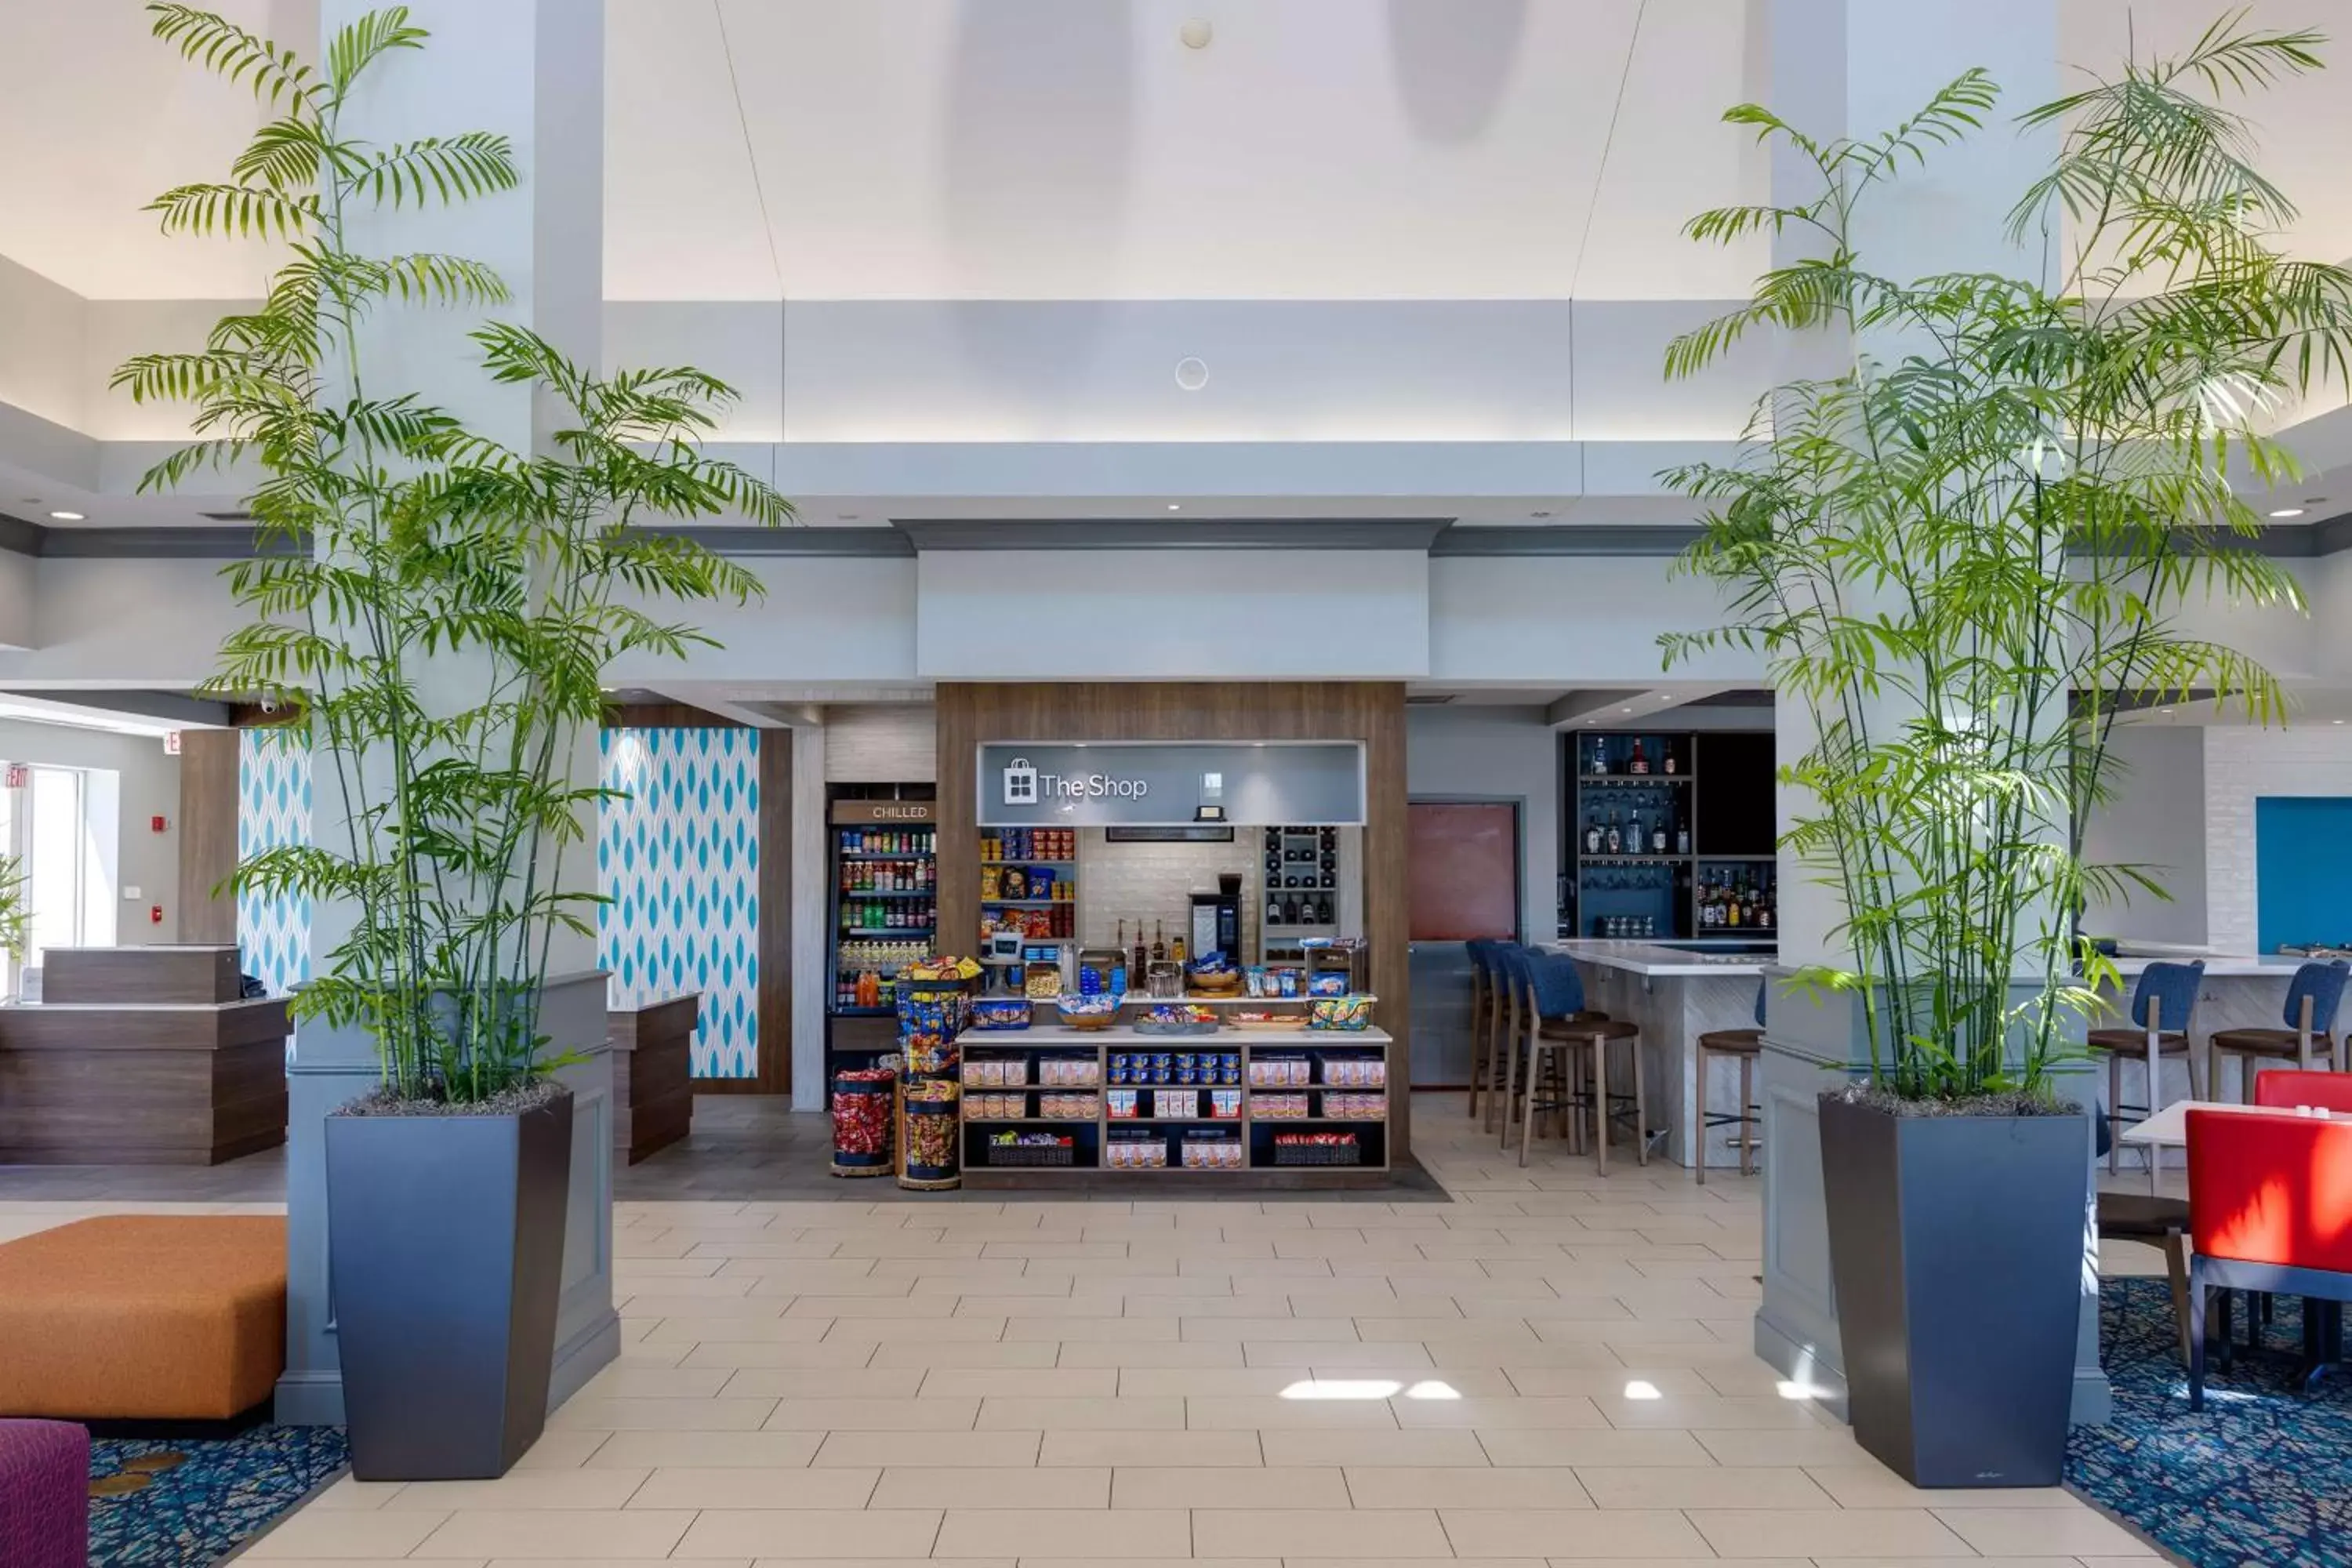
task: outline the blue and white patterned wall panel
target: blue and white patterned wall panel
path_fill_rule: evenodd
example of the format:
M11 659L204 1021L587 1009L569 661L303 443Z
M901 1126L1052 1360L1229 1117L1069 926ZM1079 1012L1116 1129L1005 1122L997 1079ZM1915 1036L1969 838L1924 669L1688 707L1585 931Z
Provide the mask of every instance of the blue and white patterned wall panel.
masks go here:
M699 1077L752 1077L757 1073L759 731L744 729L631 729L601 731L602 784L628 795L603 803L598 835L598 891L611 900L599 911L599 961L610 973L613 1005L625 1007L688 990L700 993L700 1017L693 1054L693 1072Z
M240 862L264 849L310 842L312 802L311 758L305 736L288 729L247 729L239 731L239 797L237 851ZM310 906L308 898L265 898L241 892L237 899L237 935L244 969L262 980L272 995L281 995L310 976Z

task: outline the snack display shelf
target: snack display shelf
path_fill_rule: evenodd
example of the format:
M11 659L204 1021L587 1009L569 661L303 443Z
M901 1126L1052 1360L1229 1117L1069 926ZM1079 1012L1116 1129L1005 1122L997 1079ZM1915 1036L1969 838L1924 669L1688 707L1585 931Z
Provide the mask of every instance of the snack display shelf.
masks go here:
M1181 1186L1191 1177L1254 1176L1273 1186L1376 1186L1389 1179L1388 1127L1394 1117L1265 1117L1253 1108L1266 1094L1384 1093L1386 1085L1247 1085L1249 1064L1254 1058L1364 1059L1387 1055L1393 1039L1382 1029L1298 1031L1272 1036L1231 1026L1206 1035L1174 1037L1144 1034L1124 1018L1109 1026L1087 1029L1041 1022L1023 1030L965 1034L959 1041L966 1065L1020 1053L1061 1058L1092 1057L1101 1064L1094 1083L1073 1085L965 1083L962 1173L967 1187L1087 1184L1139 1190ZM1111 1055L1215 1054L1242 1057L1242 1084L1112 1084L1109 1070ZM1239 1116L1113 1116L1108 1090L1242 1089ZM1074 1092L1099 1098L1091 1117L983 1117L970 1113L973 1095ZM991 1136L1014 1129L1065 1133L1069 1142L1057 1155L1030 1158L990 1142ZM1149 1167L1111 1166L1108 1144L1158 1137L1167 1139L1167 1164ZM1206 1132L1222 1146L1239 1145L1238 1164L1182 1164L1184 1142ZM1332 1135L1339 1141L1321 1159L1277 1145L1286 1131ZM1214 998L1231 1005L1304 1005L1307 999ZM1152 1006L1153 999L1138 997L1136 1008Z

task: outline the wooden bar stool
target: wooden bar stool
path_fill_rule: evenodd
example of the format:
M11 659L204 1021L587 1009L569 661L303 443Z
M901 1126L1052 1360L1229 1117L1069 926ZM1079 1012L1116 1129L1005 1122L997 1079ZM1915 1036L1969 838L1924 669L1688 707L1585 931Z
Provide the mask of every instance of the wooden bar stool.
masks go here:
M1586 1011L1581 979L1571 958L1522 949L1506 960L1519 1003L1512 1026L1513 1045L1507 1065L1507 1087L1517 1082L1524 1066L1527 1094L1519 1103L1521 1128L1519 1163L1524 1167L1539 1110L1572 1117L1562 1131L1581 1126L1583 1111L1590 1110L1597 1168L1605 1173L1612 1099L1633 1102L1638 1163L1647 1165L1647 1140L1641 1131L1646 1090L1636 1026ZM1632 1042L1633 1094L1614 1097L1608 1092L1610 1046L1621 1041ZM1502 1146L1509 1146L1508 1111L1516 1098L1507 1095ZM1545 1101L1540 1090L1548 1083L1555 1096Z
M2109 1172L2119 1172L2120 1134L2127 1110L2139 1111L2143 1118L2158 1109L2160 1062L2167 1057L2186 1058L2193 1100L2206 1098L2200 1066L2192 1051L2194 1016L2204 968L2202 961L2187 963L2162 962L2148 963L2135 988L2128 1014L2137 1027L2090 1029L2085 1037L2089 1050L2106 1056L2110 1070L2106 1120L2109 1134ZM2147 1085L2147 1106L2128 1108L2122 1101L2124 1062L2144 1056ZM2155 1152L2147 1154L2151 1173L2155 1172Z
M1491 950L1499 945L1494 939L1472 938L1465 944L1471 969L1470 1008L1471 1054L1467 1112L1474 1121L1478 1117L1482 1092L1491 1096L1494 1083L1494 1050L1497 1031L1494 1016L1497 1002Z
M1696 1043L1699 1121L1695 1155L1698 1184L1706 1184L1707 1166L1706 1134L1719 1126L1739 1125L1740 1172L1743 1176L1753 1174L1754 1135L1748 1129L1761 1125L1754 1098L1754 1070L1759 1058L1766 1010L1766 986L1759 983L1754 1011L1757 1027L1702 1032ZM1706 1105L1712 1058L1729 1058L1738 1060L1738 1109L1732 1113L1711 1112Z
M2301 1072L2327 1068L2339 1072L2346 1070L2345 1044L2335 1037L2335 1020L2352 966L2341 960L2306 963L2297 967L2283 1007L2284 1028L2250 1027L2217 1030L2209 1038L2210 1092L2216 1100L2221 1098L2229 1059L2238 1061L2241 1102L2254 1103L2253 1080L2262 1060L2293 1062Z

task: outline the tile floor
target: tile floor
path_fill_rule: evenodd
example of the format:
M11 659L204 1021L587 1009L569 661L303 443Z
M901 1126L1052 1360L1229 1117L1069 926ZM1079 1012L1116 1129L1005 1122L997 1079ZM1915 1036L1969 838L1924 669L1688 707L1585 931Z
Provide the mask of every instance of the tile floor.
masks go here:
M1616 1165L1606 1178L1548 1143L1524 1171L1474 1131L1455 1095L1416 1103L1415 1146L1450 1203L634 1201L620 1205L616 1243L625 1354L562 1410L520 1468L499 1482L390 1486L340 1482L249 1551L256 1568L413 1563L628 1568L667 1561L713 1565L1178 1563L1320 1568L1445 1560L1511 1568L1619 1563L1878 1565L1964 1560L2036 1568L2151 1561L2140 1541L2062 1491L1919 1495L1858 1451L1843 1427L1781 1391L1748 1349L1759 1242L1757 1183ZM26 1229L90 1206L5 1203L0 1226Z

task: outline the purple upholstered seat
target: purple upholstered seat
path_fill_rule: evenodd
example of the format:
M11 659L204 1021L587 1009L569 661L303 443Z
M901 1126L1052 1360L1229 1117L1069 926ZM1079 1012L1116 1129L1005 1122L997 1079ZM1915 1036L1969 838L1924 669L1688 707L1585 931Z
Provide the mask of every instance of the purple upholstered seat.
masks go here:
M87 1568L90 1436L82 1426L45 1420L0 1420L0 1563L10 1568Z

